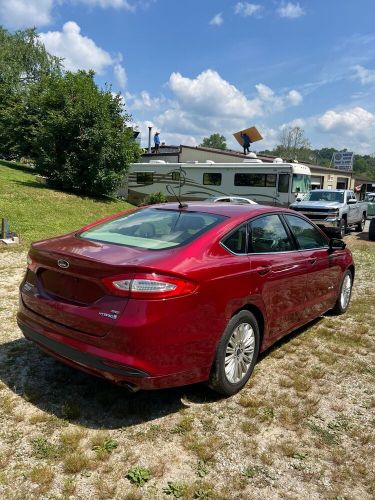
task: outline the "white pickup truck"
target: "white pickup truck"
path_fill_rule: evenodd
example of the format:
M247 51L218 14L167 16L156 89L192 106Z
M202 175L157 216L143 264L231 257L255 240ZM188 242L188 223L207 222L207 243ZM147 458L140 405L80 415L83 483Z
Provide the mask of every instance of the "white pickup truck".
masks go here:
M349 228L354 226L357 231L363 231L367 215L367 203L358 201L353 191L349 190L331 190L317 189L309 192L301 201L297 201L290 205L290 208L303 214L309 218L324 230L329 230L335 233L336 236L343 237Z

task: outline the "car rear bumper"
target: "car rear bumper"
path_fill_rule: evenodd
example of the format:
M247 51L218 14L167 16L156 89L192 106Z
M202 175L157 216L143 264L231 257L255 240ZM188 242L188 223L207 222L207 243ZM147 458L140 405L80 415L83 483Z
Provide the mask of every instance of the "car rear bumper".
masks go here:
M61 328L56 326L44 318L39 319L35 314L25 308L21 301L20 309L17 316L17 323L26 339L30 340L46 353L63 363L79 370L108 380L114 383L125 386L134 390L142 389L146 390L180 386L204 381L208 379L210 366L199 367L183 371L174 372L160 375L160 366L147 362L148 370L140 369L146 364L143 359L138 359L127 353L118 353L72 338L61 333ZM75 332L69 331L70 335Z

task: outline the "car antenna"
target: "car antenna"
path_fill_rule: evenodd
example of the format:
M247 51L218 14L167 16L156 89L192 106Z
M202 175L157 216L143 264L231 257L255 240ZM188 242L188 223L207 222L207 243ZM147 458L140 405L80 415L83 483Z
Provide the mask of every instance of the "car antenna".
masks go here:
M186 173L180 166L179 170L175 170L171 172L177 172L179 175L179 185L178 196L172 186L170 184L166 185L167 192L176 198L179 203L178 208L180 209L189 207L186 203L182 203L181 200L181 188L185 183L185 177Z

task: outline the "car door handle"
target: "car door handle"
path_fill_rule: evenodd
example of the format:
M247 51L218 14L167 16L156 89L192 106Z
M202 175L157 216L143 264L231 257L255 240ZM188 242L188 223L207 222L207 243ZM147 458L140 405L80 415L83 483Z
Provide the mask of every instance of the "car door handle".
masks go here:
M270 272L271 270L271 266L260 266L255 269L255 270L258 274L262 276Z
M312 258L308 259L308 262L312 265L314 265L316 263L317 259L318 258Z

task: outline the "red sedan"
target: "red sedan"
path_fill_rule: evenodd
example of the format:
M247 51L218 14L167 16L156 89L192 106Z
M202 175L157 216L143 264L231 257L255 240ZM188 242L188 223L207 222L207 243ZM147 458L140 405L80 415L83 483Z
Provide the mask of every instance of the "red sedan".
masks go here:
M208 381L211 388L225 395L234 394L244 386L252 373L258 355L281 337L331 309L340 314L346 311L350 299L354 275L353 257L341 240L330 240L309 220L293 211L266 206L204 203L189 203L189 205L165 204L128 211L95 223L71 234L34 243L28 255L28 269L21 285L18 324L26 337L52 356L73 367L124 385L132 390L161 388Z

